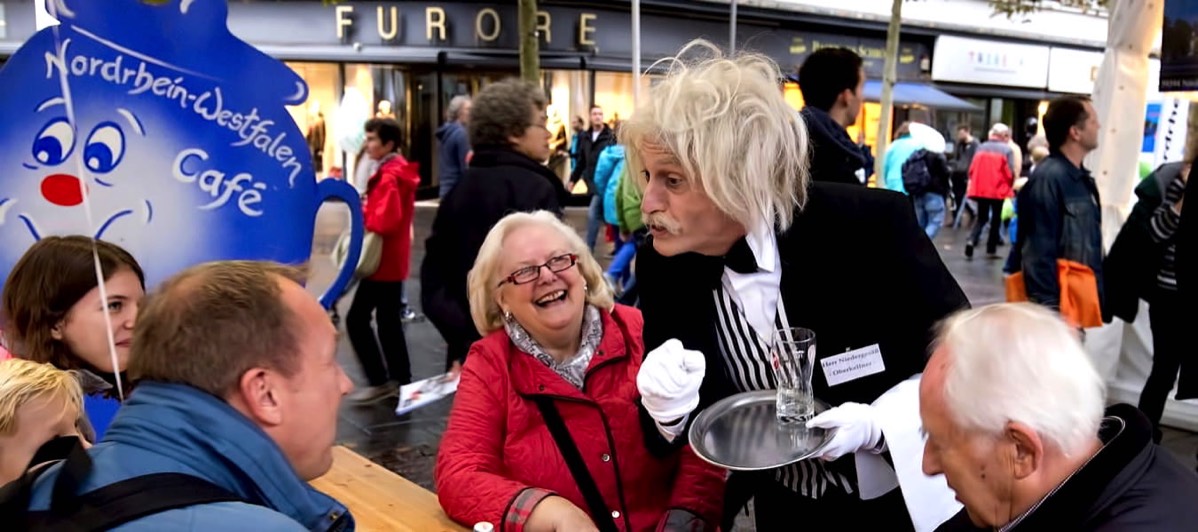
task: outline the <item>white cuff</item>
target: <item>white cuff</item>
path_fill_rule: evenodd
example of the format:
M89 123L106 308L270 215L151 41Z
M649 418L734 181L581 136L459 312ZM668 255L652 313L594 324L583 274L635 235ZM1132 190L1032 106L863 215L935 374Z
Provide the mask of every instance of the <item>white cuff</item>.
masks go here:
M681 420L674 424L667 426L663 425L659 422L655 421L655 424L659 433L669 442L673 442L676 438L684 432L689 416L689 414L682 416Z

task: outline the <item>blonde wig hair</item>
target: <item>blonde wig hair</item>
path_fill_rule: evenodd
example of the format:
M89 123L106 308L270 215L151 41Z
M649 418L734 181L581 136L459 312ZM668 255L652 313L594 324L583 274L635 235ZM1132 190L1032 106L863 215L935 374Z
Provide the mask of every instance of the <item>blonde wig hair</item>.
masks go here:
M83 403L82 390L75 376L68 371L60 370L47 363L40 363L23 359L9 359L0 362L0 435L10 435L18 432L17 415L20 408L31 401L38 399L60 399L73 406L82 414Z
M575 230L561 221L552 213L542 210L530 213L523 212L510 214L502 219L490 230L468 275L468 296L472 319L479 332L484 336L503 327L503 316L496 299L499 281L509 272L499 272L506 239L516 229L532 225L537 225L553 229L562 236L570 252L578 255L577 266L587 285L586 302L608 312L614 307L613 295L602 275L602 269Z
M785 100L779 85L782 75L776 63L764 55L748 53L727 57L716 46L705 40L695 40L686 45L676 56L658 62L669 66L668 74L649 91L648 98L623 125L620 140L628 147L627 158L631 175L638 176L637 183L643 190L648 178L639 152L647 143L661 146L674 156L692 181L729 217L750 228L766 221L784 231L792 223L795 208L804 206L808 181L808 133L802 118ZM697 53L698 58L684 59Z

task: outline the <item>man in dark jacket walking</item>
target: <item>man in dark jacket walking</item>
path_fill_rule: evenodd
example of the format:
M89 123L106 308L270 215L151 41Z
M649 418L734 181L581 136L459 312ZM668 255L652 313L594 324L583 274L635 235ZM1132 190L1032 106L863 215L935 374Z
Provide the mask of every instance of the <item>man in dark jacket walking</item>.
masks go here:
M573 190L575 184L580 180L585 181L590 199L586 237L588 248L594 251L600 229L603 224L603 191L597 190L594 178L596 168L600 155L604 149L615 143L614 134L604 121L604 113L601 107L593 106L590 112L591 118L591 130L582 132L578 144L578 157L570 178L569 189Z
M936 529L940 532L992 530L1034 532L1053 530L1143 532L1193 530L1198 520L1198 478L1152 440L1152 425L1140 411L1127 404L1105 405L1105 385L1082 346L1074 329L1047 309L1024 303L994 305L953 315L941 328L936 348L920 382L920 414L926 438L922 472L929 475L943 473L965 510Z
M806 124L812 146L810 172L813 182L836 182L863 185L866 177L865 161L860 149L848 135L846 128L856 122L863 103L862 91L865 79L862 58L846 48L821 48L810 55L799 69L798 80L805 104L801 114Z
M965 203L968 183L970 166L979 144L978 140L971 135L971 127L967 124L961 124L957 130L957 138L952 160L951 192L952 208L954 215L954 223L956 222L955 218L961 216L964 212L963 207Z
M466 277L489 230L502 218L510 212L544 210L561 213L568 194L556 174L542 164L550 155L545 96L535 85L517 80L506 80L488 85L475 99L469 131L474 153L469 168L459 183L442 202L434 220L421 270L422 302L425 313L448 344L447 369L456 370L464 361L471 344L481 337L470 316L466 285Z
M1051 155L1039 165L1018 195L1018 251L1029 300L1054 309L1060 309L1061 289L1058 278L1058 259L1064 259L1080 263L1092 269L1096 278L1100 305L1103 298L1103 248L1099 192L1094 179L1082 163L1084 156L1098 147L1099 126L1095 110L1087 97L1067 96L1051 101L1044 118L1044 125Z
M470 150L470 144L466 128L469 121L471 106L471 101L469 97L463 95L454 97L450 102L447 111L448 121L437 130L436 136L440 144L438 161L439 165L439 198L444 199L460 178L467 168L466 157Z

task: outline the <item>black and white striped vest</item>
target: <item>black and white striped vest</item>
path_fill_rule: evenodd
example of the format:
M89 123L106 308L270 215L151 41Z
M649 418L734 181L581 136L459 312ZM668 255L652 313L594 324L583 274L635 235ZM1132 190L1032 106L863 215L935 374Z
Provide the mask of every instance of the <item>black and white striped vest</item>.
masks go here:
M762 338L753 328L731 294L722 285L713 291L716 307L717 329L723 358L732 381L740 392L775 389L775 381L769 362L770 343L773 338ZM844 475L831 470L821 460L812 459L781 467L775 470L775 478L785 486L808 498L819 498L831 488L850 494L854 492L852 484ZM781 296L776 306L774 323L775 329L786 329L790 327Z

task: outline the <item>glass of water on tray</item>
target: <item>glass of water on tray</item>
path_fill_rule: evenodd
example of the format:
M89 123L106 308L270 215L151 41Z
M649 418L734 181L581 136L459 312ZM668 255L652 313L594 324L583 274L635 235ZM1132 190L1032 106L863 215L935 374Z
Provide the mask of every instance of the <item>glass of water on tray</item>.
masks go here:
M791 423L804 422L814 417L814 397L812 387L812 375L816 353L816 340L815 333L809 329L797 327L777 330L770 352L771 364L776 384L776 415L780 423Z

